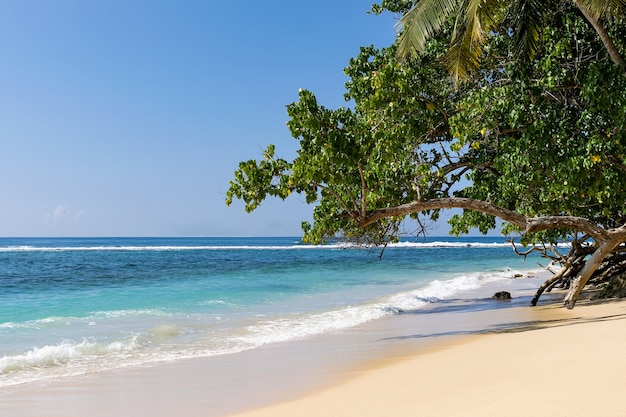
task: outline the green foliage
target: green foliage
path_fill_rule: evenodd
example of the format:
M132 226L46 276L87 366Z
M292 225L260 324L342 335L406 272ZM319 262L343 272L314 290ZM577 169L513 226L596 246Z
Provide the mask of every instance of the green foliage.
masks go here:
M245 201L247 211L253 211L267 196L285 198L292 193L302 194L314 207L313 224L303 223L304 241L319 242L337 236L374 244L396 240L403 217L390 217L364 227L364 220L370 212L413 202L445 197L466 197L488 202L527 216L564 215L584 217L603 227L614 227L626 223L626 78L620 68L611 61L595 33L571 5L545 15L534 61L518 60L516 40L509 33L516 23L513 14L501 19L485 42L481 73L457 87L442 63L455 25L447 25L426 43L424 53L408 65L397 60L395 45L381 50L365 46L344 71L348 78L345 96L352 106L332 110L321 106L312 92L301 90L298 101L287 106L290 133L301 145L296 158L291 162L275 158L274 145L270 145L261 160L241 162L227 193L227 205L235 198ZM450 220L456 235L477 227L483 233L497 226L493 216L466 211ZM623 52L626 40L626 20L616 17L608 28ZM523 240L557 241L573 231L549 230ZM386 1L372 10L404 12L410 1ZM504 232L520 231L512 225L504 225ZM422 212L436 220L439 211Z
M459 195L491 201L530 217L544 215L568 215L588 218L604 227L616 227L626 220L624 180L626 176L625 154L626 138L625 133L626 79L619 68L606 58L596 59L598 50L602 50L602 46L583 20L573 13L555 16L543 33L542 50L532 66L503 66L486 85L472 91L460 103L461 110L451 121L451 128L462 133L459 141L486 149L484 159L498 174L489 176L476 170L472 175L473 185L462 190ZM466 216L467 224L479 227L485 223ZM485 135L475 134L483 130Z
M626 0L581 0L575 1L551 0L420 0L413 2L413 6L406 11L405 2L389 1L373 8L379 13L387 7L392 11L402 11L403 15L398 25L400 29L398 55L405 58L418 56L424 52L427 41L439 32L450 19L454 19L454 30L450 38L450 44L445 59L448 69L457 81L475 76L480 66L486 44L490 41L490 35L502 29L512 40L512 49L517 60L532 62L540 46L540 39L547 22L554 14L573 7L588 18L590 23L594 20L622 19L626 7ZM620 66L626 72L626 61L615 60Z
M289 176L287 175L291 168L292 164L282 159L274 159L275 146L270 144L264 153L264 157L261 161L251 160L240 163L238 169L235 173L235 179L230 182L230 187L227 193L226 202L229 206L235 197L244 201L246 211L250 212L257 208L268 195L285 199L293 190L293 186L289 182Z
M413 6L413 0L384 0L379 4L372 4L372 11L376 14L380 14L386 11L391 11L389 12L404 14L410 10Z

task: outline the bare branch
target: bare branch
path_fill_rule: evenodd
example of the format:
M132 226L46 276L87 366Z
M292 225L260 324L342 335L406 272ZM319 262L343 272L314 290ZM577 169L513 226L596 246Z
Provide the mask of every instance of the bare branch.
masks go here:
M527 221L526 232L530 233L552 229L572 229L582 231L590 235L596 240L607 240L609 236L608 232L596 224L582 217L566 216L544 216L546 217L529 218Z
M366 213L366 206L367 208L366 201L367 193L365 177L364 176L363 168L361 163L359 160L358 164L358 168L361 180L361 217L365 217Z
M532 233L552 229L569 229L582 231L592 236L595 241L600 242L611 240L617 240L626 241L626 225L619 228L608 231L585 218L572 216L547 216L532 218L528 218L514 211L500 207L488 202L466 198L442 198L425 201L416 201L393 207L379 209L367 212L366 216L360 216L359 226L365 227L385 217L400 217L415 213L432 210L457 208L473 210L494 216L517 226L527 233Z
M356 220L358 220L358 215L353 211L349 209L347 205L344 201L333 189L318 183L311 183L311 186L321 188L325 190L332 195L343 208L348 215L350 217Z
M545 245L541 248L537 246L533 246L527 250L525 251L519 251L517 247L514 240L512 239L508 242L510 242L513 248L513 250L517 255L522 256L525 258L529 255L534 252L539 252L545 255L547 251Z
M366 217L360 219L359 226L364 227L369 225L385 217L399 217L419 212L438 209L455 208L460 208L473 210L496 216L521 228L525 229L527 225L527 218L513 211L499 207L487 202L466 198L442 198L425 201L416 201L398 206L374 210L369 212Z
M598 247L592 255L589 260L586 261L584 266L576 278L573 279L569 290L564 300L564 305L569 309L574 308L576 302L582 290L592 275L606 256L620 243L612 239L599 244Z

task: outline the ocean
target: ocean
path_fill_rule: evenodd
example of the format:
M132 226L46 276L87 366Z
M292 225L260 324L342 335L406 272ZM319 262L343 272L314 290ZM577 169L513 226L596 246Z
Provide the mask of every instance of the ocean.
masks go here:
M426 242L408 240L388 247L380 259L380 251L335 244L314 246L303 245L297 237L266 238L0 238L0 388L139 365L143 366L181 359L234 354L273 343L292 341L349 328L390 316L416 312L435 303L472 296L477 289L500 283L510 283L515 275L538 270L537 262L515 255L509 244L499 237L431 238Z

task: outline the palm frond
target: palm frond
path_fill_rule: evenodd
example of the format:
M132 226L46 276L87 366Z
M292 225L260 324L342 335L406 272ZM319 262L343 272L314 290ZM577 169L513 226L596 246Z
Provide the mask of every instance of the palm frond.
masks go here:
M450 46L445 58L445 64L457 83L479 69L485 42L489 34L496 24L496 17L499 16L498 9L502 6L498 0L464 0L460 7L461 11L457 16Z
M404 59L409 57L418 55L424 51L427 40L438 31L451 15L453 13L458 10L460 0L420 0L414 7L401 18L397 25L397 29L399 33L398 52L399 57Z
M600 19L614 14L626 12L626 0L577 0L573 3L578 3L584 7L595 17Z
M444 58L444 63L450 73L458 86L461 79L467 78L472 73L478 69L482 52L482 43L484 38L480 22L475 13L470 13L468 0L464 0L461 5L461 11L457 14L449 48Z
M466 79L474 72L478 70L480 62L471 46L471 42L469 32L465 32L465 36L460 37L457 41L451 44L444 58L444 63L455 82L458 85L462 79Z
M514 31L516 52L519 57L526 60L531 60L534 56L538 48L540 35L545 23L545 17L552 2L543 0L516 0L509 11L513 14L513 20L515 23Z
M472 45L481 45L481 52L487 37L498 23L501 16L500 10L508 5L509 2L505 0L467 0L467 7L468 27L472 32Z

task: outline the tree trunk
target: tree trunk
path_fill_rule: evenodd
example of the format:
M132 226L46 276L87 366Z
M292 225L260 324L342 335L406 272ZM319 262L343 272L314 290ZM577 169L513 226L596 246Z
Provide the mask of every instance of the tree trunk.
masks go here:
M612 239L600 243L595 251L590 258L586 261L584 266L578 275L573 279L569 290L564 300L564 305L569 309L573 309L578 298L584 287L594 272L609 253L620 244L620 241L616 239Z
M538 289L535 295L531 301L529 306L535 307L540 297L546 289L552 286L556 282L562 279L565 268L564 268L555 275L544 282Z
M626 74L626 62L617 49L608 33L598 18L591 14L589 10L577 0L573 0L573 2L581 12L585 18L591 25L597 33L614 63L620 66Z

